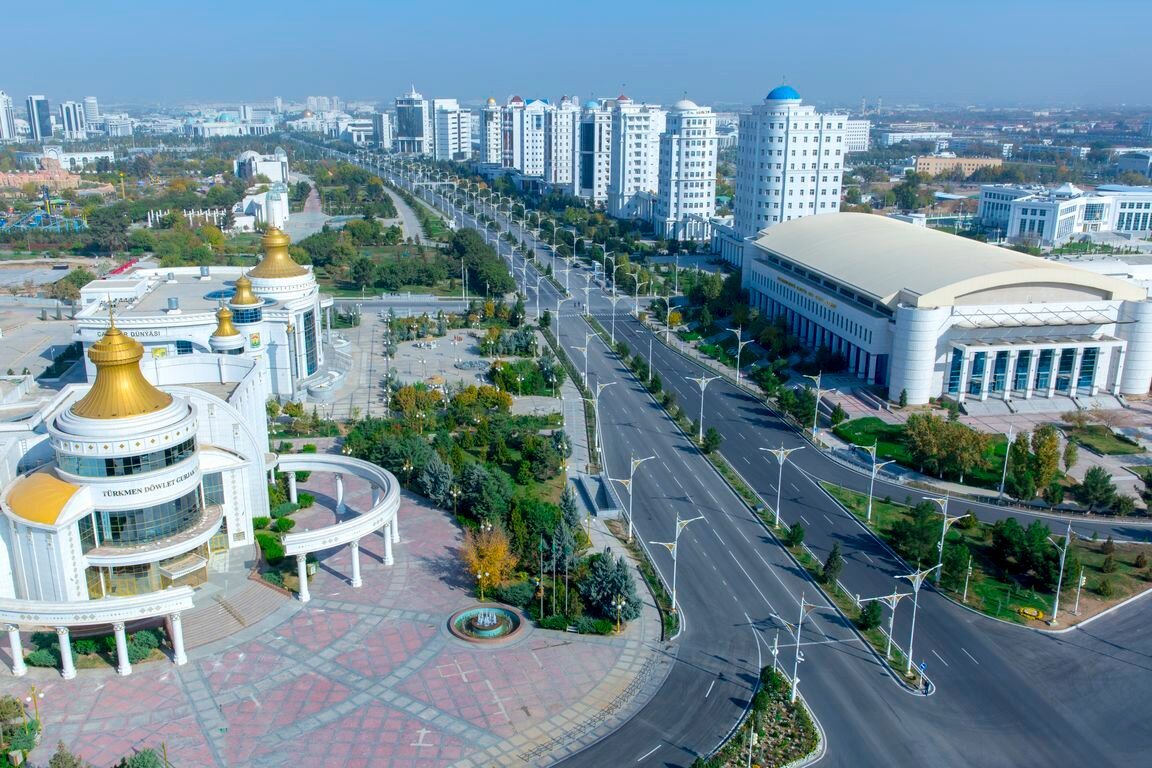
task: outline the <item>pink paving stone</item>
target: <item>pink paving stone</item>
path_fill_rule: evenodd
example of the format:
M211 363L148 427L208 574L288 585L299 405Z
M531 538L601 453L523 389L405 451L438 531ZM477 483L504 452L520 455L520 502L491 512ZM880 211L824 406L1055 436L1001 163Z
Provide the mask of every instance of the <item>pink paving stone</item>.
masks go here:
M318 651L329 646L365 618L356 614L336 611L322 611L306 609L296 614L293 618L275 630L278 634L312 651Z
M281 727L289 725L304 717L344 701L350 695L344 686L320 675L309 672L263 693L258 699L247 699L222 707L222 713L229 725L226 741L229 756L237 762L245 761L259 744L268 742L267 736Z
M214 692L220 693L255 684L280 671L288 665L288 660L258 641L253 641L236 648L230 649L212 658L199 661L198 665Z
M153 748L159 753L166 747L169 760L173 765L202 766L214 765L215 761L208 742L195 717L189 716L150 726L86 733L70 740L69 747L74 753L96 766L112 765L135 750ZM45 734L43 743L53 749L56 741L50 728ZM47 761L49 750L42 747L37 758Z
M367 635L357 649L337 657L336 661L368 678L384 678L396 667L408 659L438 633L438 627L407 621L389 621Z

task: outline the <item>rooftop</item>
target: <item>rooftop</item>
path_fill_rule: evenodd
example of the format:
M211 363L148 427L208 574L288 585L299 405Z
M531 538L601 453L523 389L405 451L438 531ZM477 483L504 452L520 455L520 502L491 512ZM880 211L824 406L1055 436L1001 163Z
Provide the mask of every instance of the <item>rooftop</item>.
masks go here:
M1005 287L1036 288L1036 297L1028 301L1039 301L1059 287L1061 300L1145 299L1145 290L1116 279L951 234L913 226L882 216L854 213L821 216L810 216L779 224L761 232L754 242L759 249L770 251L846 285L893 309L900 300L923 308L982 302L964 298Z
M800 100L801 98L797 91L789 85L782 85L771 90L765 100Z
M126 290L137 284L139 280L151 278L147 291L142 297L130 303L120 303L116 311L117 316L127 318L162 315L167 312L169 298L177 299L182 313L214 313L221 302L227 299L234 291L235 280L244 272L242 268L222 269L214 266L207 279L202 279L198 271L170 270L141 271L133 273L131 277L112 280L102 280L89 284L92 288L105 287L111 292L118 289ZM166 279L170 271L172 275L172 280ZM102 310L96 308L95 312L103 314Z

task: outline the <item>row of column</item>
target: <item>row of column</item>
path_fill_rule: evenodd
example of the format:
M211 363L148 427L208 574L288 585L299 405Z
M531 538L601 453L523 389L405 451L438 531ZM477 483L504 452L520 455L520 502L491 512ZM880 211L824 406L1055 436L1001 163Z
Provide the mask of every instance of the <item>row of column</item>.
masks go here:
M789 327L799 338L802 344L812 349L827 347L831 352L842 354L846 359L848 372L870 383L883 383L875 381L877 373L877 357L801 313L765 295L766 306L762 310L771 318L781 314L785 317Z
M996 392L998 398L1008 401L1021 390L1015 387L1020 351L1030 351L1023 395L1023 399L1031 399L1034 393L1042 350L1052 350L1044 396L1051 398L1057 393L1057 382L1061 356L1066 347L1032 347L1025 349L1009 349L1004 372L1003 389ZM996 359L1000 350L987 351L966 349L962 360L957 394L960 402L974 396L983 401L988 399L995 376ZM1114 367L1122 364L1123 347L1102 346L1097 348L1095 364L1089 395L1094 396L1099 393L1101 379ZM1074 360L1068 388L1058 391L1071 396L1080 392L1079 382L1086 347L1076 347ZM985 353L980 395L971 394L968 390L971 367L976 355L981 352ZM1119 375L1112 389L1117 390Z
M63 679L72 679L77 675L72 654L70 627L60 626L55 628L58 637L61 659L61 671ZM19 626L14 624L6 625L12 659L12 672L16 677L24 676L27 672ZM182 630L182 621L180 612L174 612L168 616L169 622L169 633L173 650L173 660L176 665L185 665L187 660ZM117 659L117 673L122 676L131 675L132 668L128 654L128 645L125 625L122 621L112 624L116 643Z
M383 526L384 552L384 564L391 567L394 563L393 544L400 541L398 513L393 520ZM297 554L297 575L299 583L298 597L301 602L309 602L311 598L308 584L307 553ZM358 539L349 543L351 558L351 572L350 585L355 588L362 587L362 581L360 563L360 540Z

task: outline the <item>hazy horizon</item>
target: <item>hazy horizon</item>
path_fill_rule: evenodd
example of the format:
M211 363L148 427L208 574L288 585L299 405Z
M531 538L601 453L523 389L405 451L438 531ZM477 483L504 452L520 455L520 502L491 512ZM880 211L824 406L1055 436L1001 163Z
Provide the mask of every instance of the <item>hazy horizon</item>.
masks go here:
M1096 36L1069 50L1070 22L1088 9L1083 2L1008 3L976 0L953 12L903 0L877 7L835 0L789 8L742 0L715 7L681 1L614 3L595 0L547 7L511 0L497 9L450 0L437 5L437 19L428 18L427 6L384 7L358 0L338 5L338 13L323 17L311 3L252 1L238 14L233 3L205 0L192 11L113 0L98 5L61 0L48 15L34 4L18 4L5 11L10 34L0 55L0 88L20 104L28 94L46 94L53 104L94 94L104 103L178 104L200 102L266 101L277 95L293 101L308 95L337 95L345 99L389 101L413 85L426 96L474 101L491 95L501 102L513 94L556 98L562 94L608 97L624 92L638 99L668 103L686 96L706 105L755 103L775 85L787 80L810 102L821 104L914 104L1142 107L1152 105L1143 36L1152 18L1152 3L1099 0L1089 12L1108 23L1108 38Z

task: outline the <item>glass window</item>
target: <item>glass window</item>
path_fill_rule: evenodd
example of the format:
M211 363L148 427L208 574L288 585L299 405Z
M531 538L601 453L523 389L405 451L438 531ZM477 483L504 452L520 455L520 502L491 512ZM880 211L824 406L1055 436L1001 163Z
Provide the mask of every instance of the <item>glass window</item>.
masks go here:
M1027 378L1031 360L1032 350L1024 350L1019 352L1017 357L1012 387L1015 390L1025 391L1027 387Z
M177 340L176 345L177 355L183 355L192 354L194 350L192 343L186 340Z
M1040 390L1048 390L1051 375L1054 350L1049 349L1045 349L1040 351L1034 384L1034 388Z
M202 482L204 494L205 505L218 505L224 503L224 490L222 476L221 472L217 472L203 475Z
M968 394L973 395L980 395L982 391L983 377L984 379L987 353L983 352L976 352L973 356L969 378L968 387Z
M1060 354L1056 382L1056 387L1057 391L1068 391L1072 385L1072 375L1075 362L1076 353L1076 349L1063 349Z
M251 308L237 308L233 309L233 322L236 324L247 324L260 322L262 318L262 307L253 307Z
M947 389L948 393L956 395L959 391L964 352L959 348L954 348L952 352Z
M86 477L121 477L154 471L175 465L191 456L196 450L195 438L189 438L179 444L157 451L146 454L121 457L85 457L62 454L58 455L58 465L61 470L70 474Z
M1080 370L1077 382L1077 389L1090 391L1094 381L1099 355L1099 348L1084 348Z
M1000 351L996 353L993 369L993 373L990 386L990 390L994 392L1004 392L1007 377L1008 351Z
M124 510L98 510L101 538L107 545L125 545L146 543L177 534L194 526L201 518L200 491L198 487L183 496L173 500L145 508Z
M314 311L310 310L303 314L303 330L304 336L307 374L311 375L315 373L318 366L318 352L316 344L316 335Z

